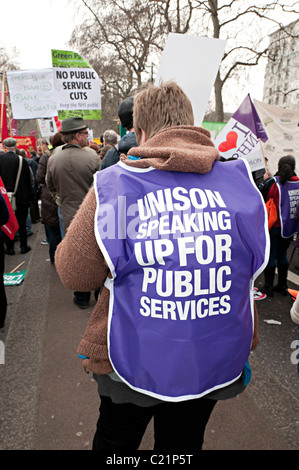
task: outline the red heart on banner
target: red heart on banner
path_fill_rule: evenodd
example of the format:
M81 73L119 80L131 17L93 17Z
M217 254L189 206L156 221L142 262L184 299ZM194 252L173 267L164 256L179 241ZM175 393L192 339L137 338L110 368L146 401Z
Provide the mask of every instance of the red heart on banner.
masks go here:
M232 149L237 147L237 143L238 135L236 132L232 131L228 133L226 137L226 141L222 142L218 147L219 151L221 152L225 152Z

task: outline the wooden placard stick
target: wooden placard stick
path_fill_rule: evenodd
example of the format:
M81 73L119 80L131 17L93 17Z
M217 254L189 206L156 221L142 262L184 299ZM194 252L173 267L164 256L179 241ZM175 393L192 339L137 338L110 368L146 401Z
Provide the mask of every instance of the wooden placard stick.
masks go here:
M9 96L7 82L5 82L5 91L7 98L7 104L6 102L8 113L9 122L10 136L12 136L11 117L10 109Z
M266 172L268 172L268 167L266 157L265 157L262 145L261 139L259 139L260 144L262 153L264 160Z
M41 139L42 141L42 138L40 128L38 121L38 119L36 119L36 124L38 131L40 141Z
M9 272L11 273L15 272L17 269L25 263L25 261L24 261L21 263L11 271Z
M4 92L5 74L5 66L3 67L2 78L2 87L1 104L1 109L0 126L0 140L2 143L3 127L3 122L4 104L5 103L4 96Z

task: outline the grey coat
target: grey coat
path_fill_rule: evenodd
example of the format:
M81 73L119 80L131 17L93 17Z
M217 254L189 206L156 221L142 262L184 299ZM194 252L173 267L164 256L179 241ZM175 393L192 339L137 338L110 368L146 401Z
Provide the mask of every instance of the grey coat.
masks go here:
M66 144L59 150L52 155L48 162L47 176L46 179L47 185L51 193L59 196L63 221L64 231L66 231L93 182L93 176L95 172L99 170L101 162L100 158L95 151L87 147L82 148L74 144Z

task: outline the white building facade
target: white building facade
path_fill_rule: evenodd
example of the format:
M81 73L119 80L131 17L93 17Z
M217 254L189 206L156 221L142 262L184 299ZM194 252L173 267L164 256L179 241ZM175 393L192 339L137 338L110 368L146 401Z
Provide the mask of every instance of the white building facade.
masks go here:
M263 102L272 105L288 109L297 110L299 102L299 20L289 24L284 29L279 29L270 35L269 58L266 66L264 83L263 98ZM285 30L289 33L288 35Z

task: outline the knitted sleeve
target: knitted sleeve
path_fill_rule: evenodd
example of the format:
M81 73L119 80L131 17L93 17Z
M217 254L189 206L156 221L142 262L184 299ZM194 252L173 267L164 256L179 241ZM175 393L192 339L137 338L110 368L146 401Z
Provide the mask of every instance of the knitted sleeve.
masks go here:
M65 237L56 249L55 260L55 265L58 273L64 286L72 290L77 290L82 292L89 291L102 287L109 271L102 254L97 244L94 232L94 218L96 207L96 199L94 189L91 188L82 203L68 229Z

